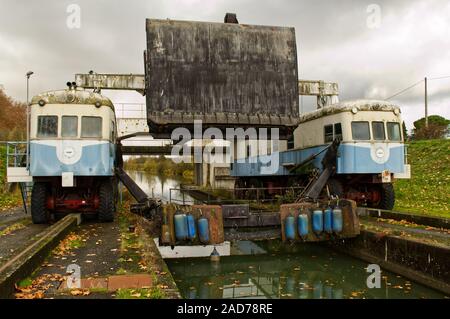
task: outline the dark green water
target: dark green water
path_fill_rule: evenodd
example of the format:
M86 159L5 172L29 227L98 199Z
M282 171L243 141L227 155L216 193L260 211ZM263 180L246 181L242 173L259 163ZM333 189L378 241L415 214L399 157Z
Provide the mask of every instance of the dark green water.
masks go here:
M264 247L269 253L264 255L222 257L219 263L210 262L209 258L197 258L170 260L166 261L184 298L285 298L315 299L324 298L340 299L345 298L441 298L446 297L440 293L396 275L382 270L381 288L369 289L366 284L367 278L370 274L366 270L367 264L361 261L335 252L328 248L317 245L298 245L294 248L295 252L282 252L270 253L277 249L273 248L271 243L266 243Z

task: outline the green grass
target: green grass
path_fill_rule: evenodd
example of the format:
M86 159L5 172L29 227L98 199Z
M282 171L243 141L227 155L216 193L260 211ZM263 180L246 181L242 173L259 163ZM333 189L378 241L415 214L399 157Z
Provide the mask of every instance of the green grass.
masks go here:
M3 190L6 180L6 147L2 145L0 145L0 190Z
M31 223L31 220L29 219L24 219L22 220L17 222L7 227L0 231L0 237L10 234L16 231L24 228Z
M119 289L116 293L116 299L161 299L165 296L163 292L157 287L154 288L144 289Z
M85 244L82 240L83 239L77 239L70 241L69 244L70 249L78 249L86 245Z
M408 149L408 160L411 165L411 180L398 180L394 183L396 195L396 201L395 210L434 216L446 217L450 218L450 140L425 140L410 142Z
M103 294L108 293L108 289L106 288L89 288L89 291L92 293L99 293Z
M19 283L18 281L17 285L19 288L23 288L31 286L33 281L31 277L26 277L28 278L22 279Z
M8 209L17 206L21 204L21 197L19 191L9 192L7 191L6 178L6 148L4 145L0 145L0 211Z

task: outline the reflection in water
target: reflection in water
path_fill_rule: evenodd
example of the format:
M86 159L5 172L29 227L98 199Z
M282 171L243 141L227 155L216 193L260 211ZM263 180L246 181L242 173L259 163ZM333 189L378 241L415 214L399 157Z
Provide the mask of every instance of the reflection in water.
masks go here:
M130 176L149 196L155 197L160 199L164 202L168 202L171 201L179 204L183 203L183 197L185 204L193 204L193 199L189 196L182 193L178 190L173 189L179 189L183 181L179 179L173 178L167 178L163 176L156 176L144 171L126 171Z
M366 270L367 264L352 258L338 254L327 248L321 246L304 244L295 254L279 254L251 256L240 256L222 257L219 263L212 262L207 258L197 258L170 260L166 260L184 298L294 298L307 299L378 298L442 298L442 294L390 273L382 271L382 287L378 289L368 289L366 283L368 274Z

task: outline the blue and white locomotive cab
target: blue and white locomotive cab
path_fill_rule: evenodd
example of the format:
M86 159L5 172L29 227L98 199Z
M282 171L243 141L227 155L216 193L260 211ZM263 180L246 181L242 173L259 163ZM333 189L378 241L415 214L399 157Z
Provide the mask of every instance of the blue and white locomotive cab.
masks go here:
M29 170L33 180L33 188L31 202L32 219L36 223L47 223L52 212L97 212L101 221L112 221L115 210L115 201L117 193L117 186L115 176L116 148L116 121L113 103L107 98L97 93L79 89L69 85L70 89L46 92L33 97L31 103L30 126L30 149Z
M232 175L237 178L236 187L261 187L299 185L304 185L309 173L313 170L322 171L322 166L321 162L325 154L324 150L337 138L341 141L338 149L335 174L329 185L333 192L338 195L374 207L393 209L395 198L392 184L393 178L410 178L410 167L406 162L406 153L403 140L401 112L399 107L386 101L361 100L338 103L303 115L299 118L299 124L294 133L294 148L290 150L281 150L278 154L278 168L268 174L262 167L275 155L259 155L256 159L251 157L245 161L241 159L234 162L232 166ZM317 154L307 165L296 166Z
M379 174L384 172L385 178L388 176L406 179L409 175L409 167L406 163L405 149L403 138L401 112L398 106L385 101L357 100L337 104L306 114L300 118L300 123L294 134L294 143L295 149L317 151L324 148L336 138L341 140L337 159L336 174Z
M63 176L67 174L75 176L114 176L115 146L115 132L116 122L113 103L99 94L81 90L73 89L47 92L34 97L31 102L30 165L30 172L33 177L56 176Z

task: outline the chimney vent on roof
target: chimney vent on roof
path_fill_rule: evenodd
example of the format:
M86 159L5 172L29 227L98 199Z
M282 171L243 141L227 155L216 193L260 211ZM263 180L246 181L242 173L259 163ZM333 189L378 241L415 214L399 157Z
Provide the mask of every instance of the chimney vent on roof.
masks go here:
M239 23L237 19L237 17L235 13L226 13L224 20L224 23L232 23L237 24Z

